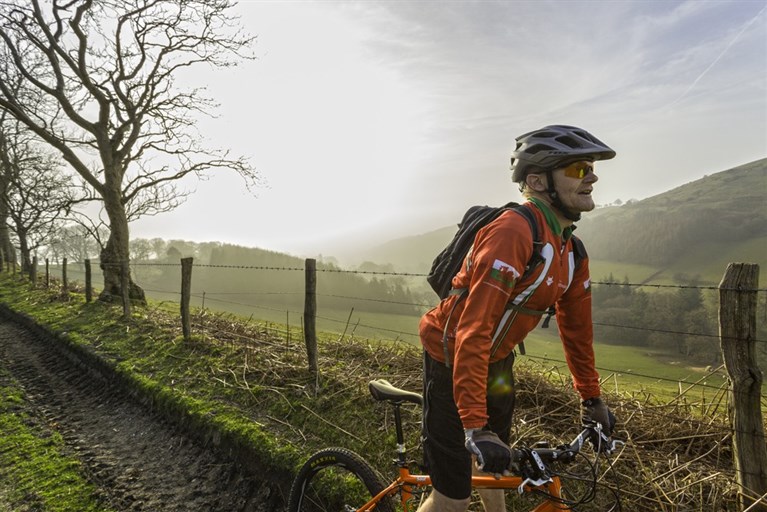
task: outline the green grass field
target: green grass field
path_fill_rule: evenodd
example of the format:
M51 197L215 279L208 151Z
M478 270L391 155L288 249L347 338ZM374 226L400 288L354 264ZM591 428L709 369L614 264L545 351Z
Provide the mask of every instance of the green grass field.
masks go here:
M589 260L589 267L591 276L594 281L600 282L611 276L619 282L623 282L626 277L630 283L642 283L659 271L656 267L634 264L617 263L613 262L597 260Z
M598 367L603 383L603 389L615 393L664 403L677 399L681 392L687 403L709 403L720 398L722 388L725 384L725 374L723 370L713 373L702 367L691 366L670 354L643 347L620 346L601 343L597 339L595 346ZM317 330L328 333L329 337L383 340L392 340L418 345L417 333L420 317L355 311L330 310L318 307ZM281 311L276 308L246 306L235 304L218 304L208 300L205 307L226 314L232 314L269 327L283 333L290 333L290 340L303 340L302 311ZM527 356L519 358L519 363L543 366L548 369L555 368L569 380L569 372L564 361L563 351L556 328L538 329L530 334L525 344ZM168 300L167 306L171 308L178 307L172 302L178 298L170 295L166 297L152 296L156 300ZM193 307L202 305L200 298L193 298ZM767 392L767 383L763 386Z
M725 374L723 370L713 373L701 367L690 366L663 353L640 347L620 346L595 342L596 361L604 389L612 393L640 397L654 396L654 400L664 403L676 399L682 391L688 402L701 403L717 399L725 382ZM564 374L568 374L561 343L555 331L548 332L538 329L529 336L525 344L528 362L524 356L518 360L523 364L531 364L551 368L556 367Z

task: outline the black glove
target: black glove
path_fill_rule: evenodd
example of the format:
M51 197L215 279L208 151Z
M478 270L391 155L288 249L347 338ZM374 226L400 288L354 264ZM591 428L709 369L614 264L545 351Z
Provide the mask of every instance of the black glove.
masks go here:
M606 404L598 397L582 401L583 413L583 418L584 422L590 421L600 423L604 434L608 437L611 436L612 430L616 422L616 418L609 410Z
M465 445L468 451L477 456L478 468L482 471L495 474L502 474L509 469L511 461L511 450L509 446L501 441L496 434L486 427L479 429L465 429Z

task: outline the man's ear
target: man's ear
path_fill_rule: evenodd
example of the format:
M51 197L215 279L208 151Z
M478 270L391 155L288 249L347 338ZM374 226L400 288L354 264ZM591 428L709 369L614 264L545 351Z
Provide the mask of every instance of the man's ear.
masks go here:
M544 174L528 174L525 178L526 185L532 190L539 192L543 192L547 190L547 186L546 177Z

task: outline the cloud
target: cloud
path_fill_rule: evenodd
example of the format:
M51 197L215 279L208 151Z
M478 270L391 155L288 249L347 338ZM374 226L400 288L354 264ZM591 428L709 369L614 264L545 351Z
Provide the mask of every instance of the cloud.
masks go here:
M221 118L201 128L233 151L249 153L272 185L258 200L231 193L229 181L202 183L192 204L221 205L221 210L243 212L257 220L244 234L236 223L210 222L230 230L213 229L208 237L239 237L237 242L279 249L314 248L333 237L359 238L364 233L412 234L449 224L471 204L499 204L519 197L508 175L508 158L516 135L550 123L580 124L617 149L619 158L605 163L596 193L599 202L646 197L699 177L763 157L767 135L767 25L764 2L695 1L677 2L548 1L356 2L240 2L247 30L258 35L258 61L205 78L222 105ZM171 216L154 219L171 224Z

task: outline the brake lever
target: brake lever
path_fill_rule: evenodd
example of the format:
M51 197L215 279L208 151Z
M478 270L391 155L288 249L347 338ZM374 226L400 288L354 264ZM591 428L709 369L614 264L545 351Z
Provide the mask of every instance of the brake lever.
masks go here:
M601 423L594 421L584 421L583 426L592 430L592 434L588 436L589 439L593 447L601 453L612 454L618 447L625 444L623 441L613 440L605 434Z
M533 476L527 476L518 487L518 493L523 495L525 485L540 486L548 483L552 483L553 481L547 470L547 469L540 456L534 449L530 450L526 449L522 451L526 455L529 465L526 472L529 474L533 473Z
M526 485L530 485L534 487L538 487L553 482L552 478L548 477L548 478L535 479L531 478L526 478L519 486L517 490L520 495L524 494L525 491L524 488Z
M625 445L625 442L620 440L615 439L615 440L610 437L606 436L602 429L601 423L597 423L594 428L598 433L600 440L599 446L602 447L600 451L608 455L610 455L618 449L618 447Z
M625 442L620 440L611 440L609 450L608 448L607 454L611 454L615 451L620 447L625 445Z

